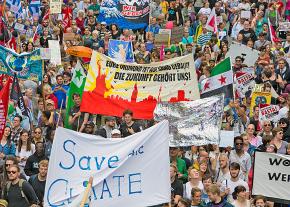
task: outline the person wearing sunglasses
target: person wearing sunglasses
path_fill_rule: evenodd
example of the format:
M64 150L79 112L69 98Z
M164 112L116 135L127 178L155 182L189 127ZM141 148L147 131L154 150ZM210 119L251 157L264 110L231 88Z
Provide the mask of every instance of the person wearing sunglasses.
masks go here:
M31 185L25 180L19 178L20 174L20 168L16 165L11 165L8 169L7 173L8 175L9 182L7 182L4 192L4 199L9 202L8 203L8 207L14 207L18 206L25 207L37 207L39 203L38 199Z
M274 137L271 144L274 144L277 148L277 153L280 154L286 154L287 148L287 144L289 144L285 141L283 141L283 129L279 127L275 127L272 131Z
M290 131L289 120L286 118L281 118L278 123L278 126L283 129L283 140L289 143L290 141Z
M244 151L244 142L242 137L240 136L238 136L234 138L234 148L230 153L229 159L230 163L237 162L235 163L239 163L241 169L242 175L241 173L240 177L245 178L246 181L248 177L248 173L251 167L251 157L248 153Z

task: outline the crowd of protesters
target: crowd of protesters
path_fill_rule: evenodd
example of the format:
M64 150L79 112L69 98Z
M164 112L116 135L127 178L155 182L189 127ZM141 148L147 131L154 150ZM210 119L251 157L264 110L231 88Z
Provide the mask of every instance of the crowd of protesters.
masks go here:
M21 86L25 104L29 112L29 117L22 115L16 103L10 101L7 123L0 145L0 163L1 167L0 182L0 206L19 207L42 206L50 154L56 126L64 126L67 96L72 75L78 59L65 53L66 49L72 46L85 46L104 54L108 54L108 43L110 39L132 41L136 63L145 64L162 60L160 49L154 43L155 35L162 29L167 28L169 22L183 30L183 36L179 44L173 44L165 49L164 60L183 55L192 54L199 82L210 76L211 69L226 57L233 40L261 52L254 66L256 84L270 84L279 96L272 99L271 103L281 107L276 121L259 121L259 107L250 108L251 96L230 102L228 110L224 111L222 130L234 130L236 135L233 147L221 148L215 145L193 146L186 148L170 147L171 205L179 207L225 207L229 206L242 207L254 206L259 207L269 206L282 207L289 205L266 199L263 195L251 196L253 172L252 168L255 152L259 151L271 153L290 154L290 67L290 31L279 31L279 23L290 21L290 0L225 0L221 1L203 0L150 1L150 22L148 27L139 30L121 29L116 24L108 25L104 22L99 22L97 18L100 11L101 0L68 0L64 1L62 10L73 9L70 24L64 27L62 14L52 14L45 18L49 8L49 0L42 0L39 16L32 16L27 8L31 1L22 0L22 13L16 15L5 3L1 1L0 44L19 53L32 51L37 48L48 48L48 40L59 40L61 51L62 64L58 65L45 61L43 79L41 83L21 79ZM122 117L110 117L80 112L81 96L77 93L72 96L75 105L69 112L68 121L73 130L106 138L122 138L138 132L152 125L154 121L133 120L133 111L125 110ZM206 29L207 20L213 9L220 20L218 27L219 36ZM237 56L233 61L233 71L236 72L247 66L243 62L245 57ZM280 39L274 42L269 33L269 20ZM251 12L250 18L246 19L241 17L242 10ZM73 40L64 40L65 33L75 33ZM26 25L22 31L15 29L15 23ZM5 85L8 77L2 75L1 88ZM83 58L84 63L89 61ZM237 111L236 115L231 111ZM253 116L249 115L253 110Z

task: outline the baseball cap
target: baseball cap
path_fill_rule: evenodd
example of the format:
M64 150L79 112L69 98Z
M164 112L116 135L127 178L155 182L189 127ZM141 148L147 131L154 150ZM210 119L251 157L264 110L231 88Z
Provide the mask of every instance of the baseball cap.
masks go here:
M95 125L93 121L88 121L85 125L85 126L90 125L88 126L93 126L94 128Z
M103 21L102 23L101 21L101 25L107 25L107 23Z
M111 134L114 135L112 134L117 134L121 135L121 134L120 130L116 129L115 129L113 130L112 130Z

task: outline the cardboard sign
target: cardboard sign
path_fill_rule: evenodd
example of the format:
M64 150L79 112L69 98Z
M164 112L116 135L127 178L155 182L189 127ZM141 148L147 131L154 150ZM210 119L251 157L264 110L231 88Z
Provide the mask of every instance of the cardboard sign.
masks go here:
M53 14L59 14L61 13L62 1L63 0L50 0L50 13Z
M156 34L155 36L154 43L156 47L161 47L163 45L166 47L170 45L170 38L169 34Z
M251 11L241 11L241 18L248 19L252 18L251 17Z
M173 44L177 44L182 41L183 34L183 30L184 31L182 27L174 27L171 32L171 39L170 43Z
M74 40L75 34L76 33L64 33L63 35L64 41L70 41Z
M290 22L279 22L279 31L290 31Z

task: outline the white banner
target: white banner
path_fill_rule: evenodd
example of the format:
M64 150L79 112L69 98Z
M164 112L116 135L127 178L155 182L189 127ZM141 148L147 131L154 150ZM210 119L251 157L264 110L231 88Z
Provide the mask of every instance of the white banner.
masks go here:
M266 121L266 120L270 121L274 121L278 119L279 119L278 116L279 111L280 107L277 105L261 104L260 103L259 114L259 121Z
M89 180L89 176L93 176L93 185L90 197L90 206L111 207L121 206L132 207L139 207L150 206L170 202L169 151L169 143L168 139L169 133L168 121L163 121L155 126L126 138L120 139L106 139L99 137L76 132L62 128L57 128L51 154L45 192L44 206L67 206L75 200L79 200L85 189L84 182Z
M290 166L290 156L286 155L260 152L256 152L254 169L253 186L252 195L263 195L268 197L290 201L290 170L289 172Z
M235 61L235 58L238 56L240 56L244 58L245 59L243 63L249 67L254 66L256 61L257 60L259 55L259 51L246 46L246 45L241 44L234 42L233 41L228 52L226 55L226 57L231 57L232 60Z
M61 57L60 48L59 41L57 40L48 40L48 43L50 51L50 62L56 64L56 65L60 65L61 63Z

